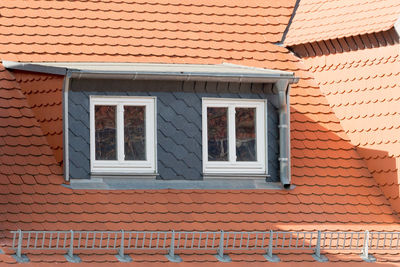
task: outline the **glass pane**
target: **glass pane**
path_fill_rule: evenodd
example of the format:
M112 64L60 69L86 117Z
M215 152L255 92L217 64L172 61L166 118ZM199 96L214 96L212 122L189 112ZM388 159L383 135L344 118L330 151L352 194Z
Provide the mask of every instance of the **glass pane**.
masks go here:
M96 160L117 160L116 135L116 106L104 106L96 105L95 108L95 156Z
M145 106L124 106L124 129L125 151L125 160L146 160L146 147L145 124Z
M207 107L207 120L208 142L208 161L228 161L228 129L227 114L228 108L217 108Z
M235 123L236 121L236 161L257 161L256 152L256 127L255 116L256 108L236 108Z

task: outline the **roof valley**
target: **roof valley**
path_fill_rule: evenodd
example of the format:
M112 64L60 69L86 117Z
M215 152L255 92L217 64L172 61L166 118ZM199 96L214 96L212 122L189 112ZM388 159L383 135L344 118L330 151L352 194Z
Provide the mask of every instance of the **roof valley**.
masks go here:
M322 47L320 42L295 46L291 47L302 59L318 83L346 133L351 141L357 148L358 153L363 157L371 173L396 212L400 212L399 182L400 172L400 151L398 135L400 129L400 125L396 119L400 114L398 108L400 101L399 87L400 71L400 61L399 54L400 48L398 36L392 28L389 32L380 32L357 37L358 41L351 47L345 47L340 44L349 44L353 37L340 38L333 46L320 50L313 49ZM375 53L371 52L372 48L379 52ZM373 40L379 41L373 44ZM346 38L347 42L341 41Z

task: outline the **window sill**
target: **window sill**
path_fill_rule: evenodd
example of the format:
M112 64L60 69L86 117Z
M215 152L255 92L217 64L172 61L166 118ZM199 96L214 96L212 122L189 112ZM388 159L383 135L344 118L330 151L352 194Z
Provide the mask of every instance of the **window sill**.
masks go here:
M90 176L91 179L156 179L156 177L160 174L156 173L140 173L132 174L120 173L100 172L92 172ZM76 179L74 180L78 180L80 179Z
M266 174L254 174L248 173L250 174L232 173L204 173L203 176L204 179L226 179L235 180L239 179L248 180L261 180L265 181L265 179L270 177L270 175Z
M167 180L143 179L120 179L113 177L115 178L104 178L82 179L71 179L69 185L63 185L66 187L73 189L117 190L143 190L166 189L191 190L195 189L212 190L251 190L258 189L263 190L267 189L274 190L285 190L280 182L266 182L265 179L220 179L198 180Z

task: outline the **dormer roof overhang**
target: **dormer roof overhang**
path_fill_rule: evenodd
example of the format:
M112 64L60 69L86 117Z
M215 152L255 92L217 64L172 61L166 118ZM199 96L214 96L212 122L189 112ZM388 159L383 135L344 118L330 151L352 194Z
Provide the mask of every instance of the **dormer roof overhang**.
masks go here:
M274 83L282 80L286 80L290 83L297 83L298 79L292 72L252 67L240 65L224 63L220 64L178 64L156 63L106 63L84 62L25 62L3 61L3 65L9 69L52 74L63 75L77 79L84 78L88 79L93 78L143 80L152 80L156 79L161 80L198 81L237 82L243 83L247 82L256 83Z

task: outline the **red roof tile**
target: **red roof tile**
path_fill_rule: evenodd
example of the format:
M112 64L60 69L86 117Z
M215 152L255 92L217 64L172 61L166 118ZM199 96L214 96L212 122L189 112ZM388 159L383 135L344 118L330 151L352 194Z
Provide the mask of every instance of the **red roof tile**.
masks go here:
M319 41L332 39L335 43L337 38L361 35L371 33L385 31L393 27L400 14L400 2L396 0L379 0L371 1L349 0L333 0L329 1L321 0L300 0L293 19L289 26L289 30L284 40L285 45L290 46L300 44L311 43ZM344 43L343 49L346 49L347 43Z
M293 190L124 190L118 191L72 190L62 186L64 182L60 165L62 145L61 106L62 77L16 72L12 74L0 66L0 226L5 232L16 229L55 230L78 229L109 230L131 229L140 230L243 230L247 231L272 229L293 230L396 230L400 220L391 208L360 155L349 141L332 109L312 76L297 58L286 49L273 44L280 41L295 1L257 1L249 3L241 1L194 1L182 3L176 0L164 4L154 0L131 3L111 0L107 2L89 1L77 1L73 3L65 1L1 1L0 6L0 33L3 37L0 46L1 59L20 61L83 61L122 62L215 63L228 62L258 67L295 71L302 80L291 90L292 172L293 183L298 186ZM97 264L115 262L114 255L82 255L83 262ZM31 255L32 263L66 262L62 255ZM238 254L233 257L239 262L260 267L265 258ZM211 255L184 255L185 266L205 261L216 262ZM160 255L132 255L135 260L149 266L152 262L167 261ZM311 255L288 254L280 256L286 261L312 263ZM350 260L342 255L333 255L332 261ZM6 254L0 261L16 262Z
M223 1L210 3L209 2L189 1L184 4L172 1L160 3L153 1L127 3L120 1L105 3L75 1L73 8L69 2L55 1L50 5L45 1L39 1L28 5L22 1L2 1L0 8L2 12L0 19L0 31L4 38L0 46L1 59L15 60L16 53L19 61L78 61L173 62L198 62L202 59L207 59L204 63L213 63L230 60L254 59L258 61L265 59L264 54L269 53L271 60L282 59L273 54L282 49L278 47L272 48L269 43L278 42L290 17L294 0L277 2L269 1L254 1L250 3L235 1L227 3Z
M305 62L313 73L322 90L350 139L352 144L356 145L359 153L365 160L368 168L397 212L400 212L399 186L400 162L400 122L399 118L400 92L400 71L399 44L377 47L373 51L368 49L360 49L348 52L312 57L303 58Z

